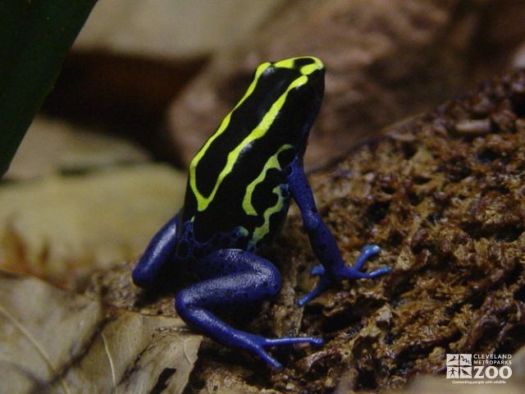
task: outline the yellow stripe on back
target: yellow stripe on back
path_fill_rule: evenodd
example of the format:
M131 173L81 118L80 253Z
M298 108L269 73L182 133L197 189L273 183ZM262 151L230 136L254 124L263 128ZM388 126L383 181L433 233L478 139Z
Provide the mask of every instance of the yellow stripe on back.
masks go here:
M247 186L245 195L244 196L242 204L243 209L247 215L252 215L256 216L257 213L252 203L252 197L256 186L262 182L263 182L266 177L267 172L271 169L281 169L281 167L278 159L278 155L285 150L293 148L293 145L287 144L281 147L277 152L268 159L259 175Z
M228 154L226 163L217 177L215 184L211 192L207 197L200 193L197 186L196 175L196 169L198 163L204 155L211 144L218 136L224 132L235 109L239 107L253 91L261 74L271 63L265 63L257 68L256 75L244 97L241 100L223 121L215 134L211 137L197 154L191 163L189 171L189 183L197 202L197 211L204 211L209 205L214 198L221 184L226 177L232 170L242 150L254 141L264 136L270 128L282 107L285 103L288 95L291 90L300 86L308 82L308 76L302 75L292 81L285 91L273 104L257 126L232 150ZM282 61L275 64L281 63L286 61Z
M264 221L262 225L258 227L256 227L253 233L251 243L256 244L268 234L270 230L270 219L272 215L281 211L283 207L284 203L284 197L280 186L277 186L271 191L278 196L278 198L275 204L264 211Z
M202 148L197 153L192 160L189 167L189 177L190 185L198 202L199 207L202 205L201 200L203 197L198 190L196 182L196 167L211 145L226 129L229 124L232 114L254 91L259 79L262 74L272 63L266 62L258 66L254 78L243 97L241 99L222 121L217 130L206 142ZM207 206L209 203L203 203Z

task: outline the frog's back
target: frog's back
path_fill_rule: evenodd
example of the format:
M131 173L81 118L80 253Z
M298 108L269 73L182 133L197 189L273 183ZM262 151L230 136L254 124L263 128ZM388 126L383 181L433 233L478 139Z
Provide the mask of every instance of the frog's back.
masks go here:
M263 63L257 70L253 80L244 96L222 122L217 130L206 142L191 162L182 221L192 221L195 235L198 241L205 242L218 234L239 233L244 242L256 246L271 239L281 225L287 213L289 200L287 177L291 161L304 153L308 131L317 112L322 98L322 65L318 59L308 57L291 59L275 63ZM309 79L312 73L321 73L313 85ZM246 245L235 245L242 248Z

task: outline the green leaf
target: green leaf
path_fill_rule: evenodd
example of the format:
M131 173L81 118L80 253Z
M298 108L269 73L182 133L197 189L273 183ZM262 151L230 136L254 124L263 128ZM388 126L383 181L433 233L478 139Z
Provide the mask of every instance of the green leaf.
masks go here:
M61 65L68 51L97 0L0 0L0 177L5 173L11 160L36 112L51 89L59 73Z

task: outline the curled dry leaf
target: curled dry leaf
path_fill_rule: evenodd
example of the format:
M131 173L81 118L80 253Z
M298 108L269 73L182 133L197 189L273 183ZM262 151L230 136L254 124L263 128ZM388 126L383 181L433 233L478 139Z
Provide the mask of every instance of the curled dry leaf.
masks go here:
M189 375L197 358L201 337L190 333L183 329L184 323L178 318L147 316L117 309L105 310L99 301L83 296L69 294L34 278L25 278L0 271L0 376L10 377L2 381L2 391L11 393L40 392L49 389L53 392L75 393L86 392L147 392L164 389L171 393L181 393L188 381Z

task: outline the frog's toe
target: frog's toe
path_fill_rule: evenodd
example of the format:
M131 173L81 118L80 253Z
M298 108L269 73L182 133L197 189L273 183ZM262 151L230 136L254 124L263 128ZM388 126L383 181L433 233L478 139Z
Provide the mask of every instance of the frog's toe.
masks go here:
M267 346L273 346L290 345L302 343L307 343L316 346L320 346L324 344L324 340L322 338L312 337L281 337L283 338L266 339L265 344Z
M298 306L303 306L315 298L319 295L330 286L331 281L324 275L321 275L317 284L314 288L314 289L309 292L302 297L298 302Z
M385 274L391 271L390 268L385 266L370 272L363 272L362 269L367 261L374 256L380 253L381 249L378 245L372 244L368 244L363 247L360 254L357 259L353 266L349 268L345 267L341 270L337 272L337 276L338 276L342 279L368 279L377 277Z
M380 253L381 249L378 245L372 244L367 244L362 248L361 252L356 261L352 267L352 269L357 270L355 271L360 271L361 269L368 260L374 256Z
M290 346L290 345L306 343L316 346L320 346L324 344L324 340L322 338L310 337L292 337L270 338L261 337L253 335L250 335L250 343L255 344L255 345L252 349L255 354L273 368L278 369L282 368L282 364L268 354L264 349L268 347L281 346Z
M368 244L364 246L361 251L362 254L366 254L370 256L377 254L381 251L381 249L378 245L374 244Z
M282 368L282 364L274 358L267 353L262 347L259 347L254 350L257 356L260 358L274 369L280 369Z
M373 271L368 273L368 277L370 278L374 278L388 273L391 272L391 268L386 266L382 267L381 267Z
M314 289L306 294L297 301L298 305L302 307L318 296L322 291L318 285Z
M313 266L310 272L311 275L314 276L319 276L324 275L326 271L325 270L324 266L322 264L318 264L318 265Z
M390 272L391 270L390 268L385 266L370 272L364 272L357 270L352 267L344 270L338 273L341 278L350 280L357 279L372 279Z

